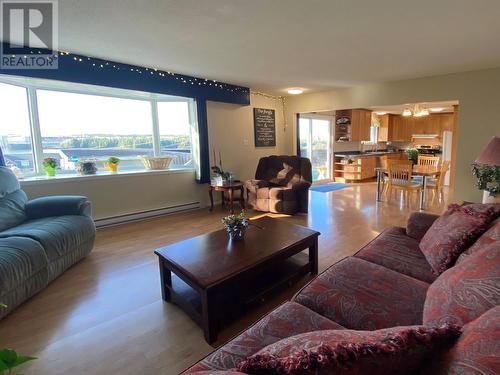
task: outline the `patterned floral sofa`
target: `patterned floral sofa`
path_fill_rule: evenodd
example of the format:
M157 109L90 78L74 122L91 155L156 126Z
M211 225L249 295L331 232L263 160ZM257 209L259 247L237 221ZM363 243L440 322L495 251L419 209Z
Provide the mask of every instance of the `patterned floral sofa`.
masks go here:
M241 366L242 362L257 353L283 351L283 346L287 346L287 352L316 348L320 343L346 341L350 339L368 339L379 332L385 334L402 326L414 326L437 327L444 323L452 323L461 327L461 336L449 347L419 363L418 374L500 374L500 305L500 262L500 205L496 205L494 216L475 238L470 238L466 249L449 269L437 276L420 247L423 238L439 216L425 213L412 213L406 228L394 227L386 230L356 253L331 266L297 293L292 300L284 303L245 331L185 371L185 374L236 374L247 373ZM323 373L379 373L370 371L349 371L329 372ZM465 237L467 231L460 222L455 225ZM248 373L284 373L270 371ZM391 370L384 373L401 373Z

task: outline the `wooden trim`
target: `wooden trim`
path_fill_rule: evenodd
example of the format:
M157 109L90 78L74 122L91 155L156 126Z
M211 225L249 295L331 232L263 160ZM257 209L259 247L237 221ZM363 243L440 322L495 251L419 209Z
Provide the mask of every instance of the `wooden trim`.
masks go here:
M450 183L449 185L450 189L454 189L455 180L456 174L456 165L458 137L458 132L459 110L459 105L454 105L453 119L452 130L452 148L451 152L450 175Z

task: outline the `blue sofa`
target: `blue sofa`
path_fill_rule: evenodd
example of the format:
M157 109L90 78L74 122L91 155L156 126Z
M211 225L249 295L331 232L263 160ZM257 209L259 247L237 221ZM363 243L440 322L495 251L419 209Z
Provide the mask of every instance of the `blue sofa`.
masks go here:
M22 190L16 177L10 169L0 166L0 302L8 306L0 309L0 319L29 298L44 288L67 269L88 255L93 248L95 237L95 226L91 216L91 203L85 196L50 196L29 200Z

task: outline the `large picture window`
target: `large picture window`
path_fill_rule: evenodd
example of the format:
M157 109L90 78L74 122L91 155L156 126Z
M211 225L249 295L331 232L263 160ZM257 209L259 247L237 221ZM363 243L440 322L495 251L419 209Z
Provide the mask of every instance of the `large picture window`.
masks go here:
M194 100L187 98L67 83L0 76L0 101L1 107L0 145L10 167L17 168L27 177L44 172L41 165L43 158L50 157L57 159L57 174L74 174L78 162L95 161L98 169L104 172L106 161L112 156L120 158L120 172L144 170L140 156L173 156L171 168L195 168L196 163L192 156L192 138L193 124L197 123L193 116Z
M146 101L43 90L37 90L37 96L43 152L43 157L56 157L59 161L59 166L62 171L74 171L77 162L84 160L96 161L98 167L103 167L107 159L112 156L120 158L120 171L142 169L142 164L138 156L142 155L153 156L153 146L151 110L150 102Z
M17 169L26 175L34 174L35 168L33 154L27 96L27 92L26 88L8 84L0 83L0 146L3 151L7 165L13 169Z
M157 102L158 111L160 146L160 151L162 155L166 155L175 156L174 165L180 167L193 167L191 142L189 106L189 102L185 101L173 101L169 102Z

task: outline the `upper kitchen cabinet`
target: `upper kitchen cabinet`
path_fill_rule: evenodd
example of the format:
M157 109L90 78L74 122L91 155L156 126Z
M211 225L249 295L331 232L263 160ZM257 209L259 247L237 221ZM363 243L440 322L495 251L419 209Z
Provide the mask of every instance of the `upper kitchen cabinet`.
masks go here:
M379 136L379 141L401 141L408 142L412 140L412 136L417 135L436 135L441 138L443 131L453 129L453 113L442 113L440 114L431 114L427 116L417 117L410 116L406 117L400 115L390 114L379 116L380 125Z
M370 140L371 112L370 110L362 109L351 109L349 110L337 110L335 116L335 141L339 142L346 141L365 141Z
M406 118L402 116L391 114L387 114L378 116L379 124L378 142L391 141L411 141L411 133L410 128L408 122Z

